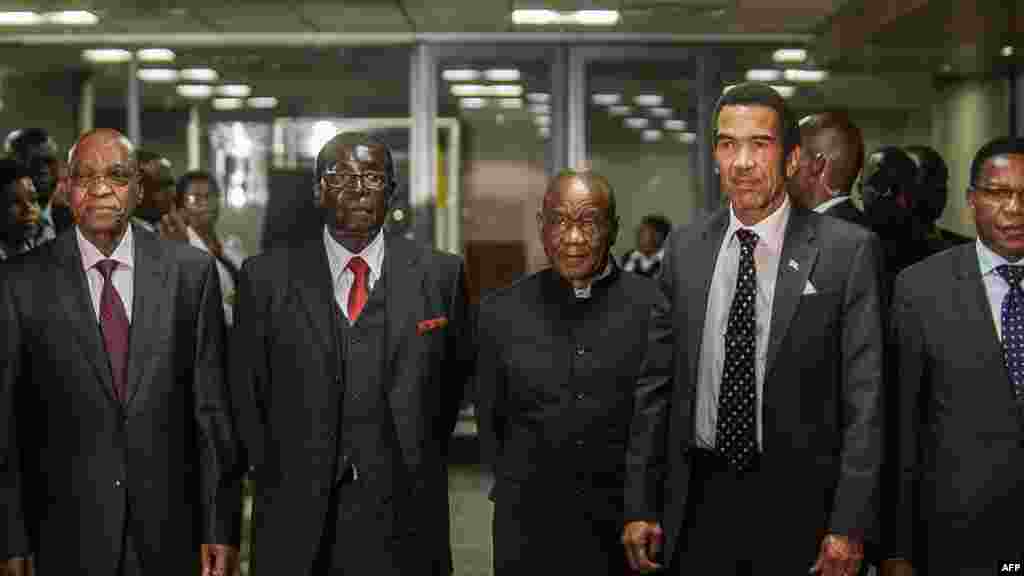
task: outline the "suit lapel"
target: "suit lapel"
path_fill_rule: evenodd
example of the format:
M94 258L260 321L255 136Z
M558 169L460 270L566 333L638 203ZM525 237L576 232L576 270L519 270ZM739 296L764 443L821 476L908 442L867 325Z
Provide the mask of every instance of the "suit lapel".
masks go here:
M302 301L315 334L319 336L319 343L325 356L325 366L334 366L332 381L341 373L339 363L340 355L337 348L337 332L340 324L343 328L345 323L339 319L335 304L334 285L324 243L319 235L316 240L309 242L301 251L302 262L292 268L294 285L290 288Z
M389 292L387 296L388 322L388 349L385 357L387 366L394 366L398 351L409 335L415 335L415 331L411 324L416 313L424 309L422 285L424 277L424 270L419 264L420 248L411 241L398 237L387 239L387 244L384 267L387 278L386 286Z
M718 211L711 219L701 235L701 244L692 248L684 246L678 248L677 260L672 264L681 270L682 275L690 285L687 297L689 333L685 342L698 343L695 353L688 354L689 360L688 372L692 382L699 382L698 372L700 355L699 347L703 342L703 332L707 309L710 287L717 259L729 223L729 209L727 207ZM690 269L697 272L691 275L683 271ZM692 268L688 266L687 262L692 263Z
M108 356L106 352L78 246L76 232L72 229L54 241L60 244L58 248L61 278L57 290L59 294L60 305L83 352L86 359L92 367L103 392L110 401L117 402L113 394L112 376Z
M1010 396L1009 401L1013 402L1013 392L1003 358L1002 349L995 326L992 315L987 293L981 276L975 244L971 243L958 248L954 272L956 278L957 292L964 296L957 299L961 305L959 318L963 321L959 324L960 335L965 343L974 343L975 353L981 356L982 365L992 367L992 379L1007 383L1006 389ZM979 376L979 381L985 380Z
M764 375L770 375L779 349L798 306L818 254L818 248L814 245L815 233L809 217L810 213L794 206L790 213L786 229L775 285Z
M132 309L126 386L129 405L133 402L138 392L144 387L143 376L147 374L145 370L146 364L157 357L153 347L173 334L173 289L177 282L172 276L176 270L166 257L157 237L136 227L133 232L134 243L133 296Z

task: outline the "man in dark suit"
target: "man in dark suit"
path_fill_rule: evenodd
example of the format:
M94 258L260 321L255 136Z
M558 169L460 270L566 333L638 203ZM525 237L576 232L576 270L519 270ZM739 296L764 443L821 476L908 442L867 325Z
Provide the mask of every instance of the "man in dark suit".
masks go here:
M797 127L781 97L765 84L743 84L723 94L715 110L715 158L729 205L694 226L672 233L661 280L671 305L656 316L651 339L673 344L674 356L669 370L653 362L640 382L648 397L639 400L628 456L625 543L633 566L644 571L655 568L660 541L664 540L663 564L676 574L807 574L809 567L826 576L857 573L864 539L875 523L877 471L880 459L880 392L882 381L882 323L878 241L867 229L793 206L784 188L797 169L800 152Z
M236 441L231 420L223 364L224 326L214 260L189 247L163 243L153 234L128 224L138 198L138 175L130 142L114 130L97 130L83 135L71 153L70 201L75 226L54 241L12 261L0 273L0 326L4 331L0 355L0 557L10 568L32 551L40 574L193 574L202 571L229 576L236 562L240 506Z
M864 146L861 132L844 111L831 111L805 117L800 123L801 153L797 172L790 187L793 201L805 208L867 227L863 213L853 203L850 194L864 161Z
M972 161L967 197L976 225L979 241L954 247L907 269L898 276L892 306L893 385L899 388L899 453L894 457L902 474L896 488L896 513L887 521L886 540L891 557L912 561L915 571L924 574L998 574L996 561L1022 560L1021 513L1024 508L1024 348L1024 295L1020 283L1024 261L1024 139L998 139L983 146Z
M951 247L972 242L971 238L938 226L937 222L941 217L947 204L948 194L948 168L942 156L931 146L913 145L903 149L915 164L917 169L915 183L915 212L921 221L928 229L928 237L936 253Z
M490 495L494 503L494 568L496 576L528 574L532 572L622 576L627 566L620 541L626 446L640 371L648 357L647 334L653 307L664 300L653 280L619 271L609 253L618 231L614 194L607 180L593 173L568 171L553 178L537 216L540 239L552 266L488 297L480 306L476 387L483 459L497 478ZM558 521L552 520L552 510L558 510Z
M253 567L255 574L447 574L451 571L445 454L454 426L472 353L465 340L467 307L462 260L405 239L385 238L382 227L397 187L389 148L361 134L340 134L323 146L316 160L316 191L325 221L319 235L304 244L277 249L245 261L240 277L231 365L239 419L254 484Z

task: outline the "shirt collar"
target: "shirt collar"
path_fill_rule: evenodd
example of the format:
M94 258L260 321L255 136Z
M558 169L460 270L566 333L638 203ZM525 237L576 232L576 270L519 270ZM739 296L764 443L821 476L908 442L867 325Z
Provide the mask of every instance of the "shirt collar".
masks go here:
M829 209L835 206L851 199L850 195L839 195L828 200L818 205L813 210L818 213L824 213Z
M326 248L328 260L333 279L336 283L346 269L351 258L358 255L368 264L370 277L375 279L382 275L385 250L382 227L372 241L358 254L353 253L346 248L333 237L325 225L324 230L324 241Z
M117 246L109 258L116 261L121 266L133 268L134 258L134 242L132 226L129 225ZM99 262L108 258L82 234L79 228L75 226L75 231L84 269L87 271L92 268Z
M975 244L980 268L980 272L983 277L995 273L996 268L1002 265L1017 265L1021 264L1023 259L1016 262L1010 262L1003 257L993 251L978 238Z
M745 226L737 217L731 205L729 209L730 215L730 223L725 236L726 242L732 242L736 231L742 228L754 231L758 236L758 243L765 243L774 253L781 253L785 229L791 209L791 204L787 193L782 204L771 214L752 226Z
M579 288L573 287L574 295L579 299L587 299L591 297L592 293L592 288L595 283L607 277L611 274L613 265L611 256L606 260L606 265L600 274L583 287Z

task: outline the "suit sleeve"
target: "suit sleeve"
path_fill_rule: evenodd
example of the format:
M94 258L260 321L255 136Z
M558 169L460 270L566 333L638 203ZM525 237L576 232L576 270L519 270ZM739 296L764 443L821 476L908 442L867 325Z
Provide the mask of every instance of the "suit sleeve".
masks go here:
M459 410L472 372L473 355L472 334L472 325L467 298L465 264L460 258L454 278L448 309L449 320L442 373L442 381L444 388L442 398L441 438L450 439L457 422Z
M491 334L493 328L488 311L491 302L484 302L480 305L475 329L477 348L473 388L476 395L476 412L482 464L494 474L498 473L498 461L502 452L504 420L502 406L505 397L506 381L504 372L501 365L497 347Z
M857 247L843 294L841 337L841 363L842 432L839 476L830 524L831 532L861 539L873 538L876 527L882 446L882 406L884 365L883 350L883 292L880 279L881 250L877 236L872 234Z
M266 327L267 304L257 293L253 267L259 259L247 259L239 274L234 323L228 358L232 402L242 444L242 458L251 473L264 462L263 429L263 412L262 393L269 378L269 356L266 338Z
M0 350L0 513L3 517L0 521L0 563L10 558L28 556L30 547L26 524L20 453L20 447L17 436L17 409L15 405L16 391L21 377L20 366L22 355L19 319L5 274L7 270L0 270L0 321L4 334Z
M671 238L666 242L665 255L659 280L660 291L651 307L647 328L645 356L633 395L633 408L626 457L626 472L624 498L624 521L658 521L662 514L662 493L665 474L666 448L670 394L672 381L674 337L672 303L671 298L674 294L673 252Z
M215 262L210 258L203 275L196 324L196 347L194 358L195 417L198 431L197 439L201 470L204 510L203 543L238 545L241 506L239 449L234 427L225 371L225 326L219 280Z
M883 553L890 558L912 559L912 544L917 515L917 492L918 478L919 432L922 422L921 398L926 375L926 360L924 332L919 318L913 309L904 276L897 278L893 300L890 333L891 360L890 382L899 388L891 397L896 398L897 429L890 431L897 436L895 443L897 454L889 454L889 461L896 467L895 486L885 486L894 494L885 501L891 503L892 509L885 511L885 531L883 535Z

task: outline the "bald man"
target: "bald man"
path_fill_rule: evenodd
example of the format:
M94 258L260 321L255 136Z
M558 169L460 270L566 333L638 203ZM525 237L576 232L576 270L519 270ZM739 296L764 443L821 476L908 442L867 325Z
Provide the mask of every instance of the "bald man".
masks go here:
M808 209L855 223L863 226L867 225L863 214L853 203L850 196L852 187L864 164L864 145L860 129L852 123L845 112L831 111L805 117L800 123L801 146L803 151L800 158L796 175L790 187L790 193L797 203Z
M567 171L552 180L537 215L538 235L552 266L489 296L480 306L476 384L483 461L493 470L496 479L489 496L494 502L494 575L571 573L621 576L628 569L621 541L627 442L634 410L645 409L645 391L637 384L642 366L657 351L647 345L648 323L655 305L664 300L654 280L620 271L608 254L619 230L613 191L606 179L593 173ZM661 348L663 362L668 364L668 346Z
M69 190L74 226L55 240L9 262L0 277L0 523L0 562L17 575L29 553L35 553L35 567L40 574L175 575L200 573L200 557L203 573L230 576L236 560L240 509L236 440L229 412L223 362L224 324L216 265L211 257L184 244L162 242L153 234L129 223L141 193L132 143L116 131L100 129L83 135L71 152Z

